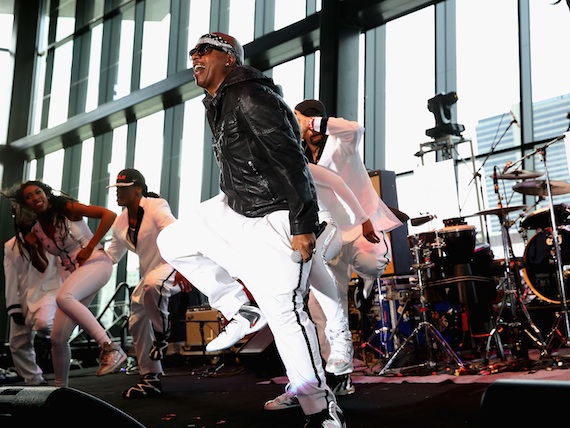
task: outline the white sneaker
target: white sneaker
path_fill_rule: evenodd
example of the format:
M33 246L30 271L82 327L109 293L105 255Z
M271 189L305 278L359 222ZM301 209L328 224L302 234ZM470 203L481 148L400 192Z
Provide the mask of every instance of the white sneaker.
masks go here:
M344 415L342 411L338 405L333 401L328 404L328 408L317 414L308 416L304 428L346 428L346 424Z
M289 386L288 384L284 393L271 400L268 400L264 405L264 410L282 410L295 407L300 407L299 401L296 395L289 391Z
M337 375L349 373L353 371L353 362L352 360L354 352L351 332L343 329L343 331L329 335L328 339L330 343L330 353L326 363L325 370L330 373Z
M100 358L100 366L97 372L96 371L96 376L102 376L113 372L117 370L120 366L128 357L119 344L113 343L105 343L101 349Z
M259 308L248 305L243 305L238 312L219 334L218 336L206 345L206 352L213 352L229 348L249 334L259 331L268 323Z

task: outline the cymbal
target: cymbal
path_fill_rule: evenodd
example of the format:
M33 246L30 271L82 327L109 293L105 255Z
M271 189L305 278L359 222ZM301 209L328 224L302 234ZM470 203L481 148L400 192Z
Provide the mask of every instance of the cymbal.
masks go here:
M513 190L519 193L528 195L543 196L547 195L548 193L545 180L531 180L518 183L513 186ZM562 181L550 181L551 191L552 195L560 195L570 193L570 183Z
M497 215L503 214L503 215L513 211L517 211L526 209L528 207L525 205L519 205L517 206L497 207L485 210L479 211L471 216L478 215L498 214Z
M528 179L540 177L545 174L537 171L523 170L515 170L515 171L503 173L496 176L500 179L511 179L516 180L521 179Z

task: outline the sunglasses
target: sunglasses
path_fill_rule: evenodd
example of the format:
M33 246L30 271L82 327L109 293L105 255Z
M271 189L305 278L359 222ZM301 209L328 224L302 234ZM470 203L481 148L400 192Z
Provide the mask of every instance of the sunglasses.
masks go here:
M223 48L209 44L202 44L190 50L189 53L190 59L195 54L196 54L200 57L210 54L213 50L216 50L224 52L226 51Z

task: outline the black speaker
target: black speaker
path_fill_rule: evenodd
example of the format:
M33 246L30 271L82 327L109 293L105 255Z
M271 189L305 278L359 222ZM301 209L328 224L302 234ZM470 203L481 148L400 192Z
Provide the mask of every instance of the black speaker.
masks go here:
M540 426L547 426L551 423L563 424L562 419L566 413L566 407L570 401L570 381L526 380L499 380L493 383L484 391L481 401L481 417L485 427L489 427L522 426L528 426L534 422L540 422Z
M71 388L59 388L47 386L23 386L11 387L0 387L0 423L3 427L28 426L33 423L43 425L50 422L61 428L75 428L79 425L88 421L88 425L117 426L124 428L144 428L146 427L127 414L100 399L78 390Z
M266 326L257 332L240 348L236 354L237 359L254 373L257 377L267 378L284 375L285 370L277 351L272 333L268 326Z

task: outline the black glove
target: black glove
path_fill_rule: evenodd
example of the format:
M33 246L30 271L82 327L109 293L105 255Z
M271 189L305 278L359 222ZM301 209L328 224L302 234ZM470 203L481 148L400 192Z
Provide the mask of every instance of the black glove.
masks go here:
M16 324L24 326L25 324L25 319L22 313L15 313L11 314L13 320Z

